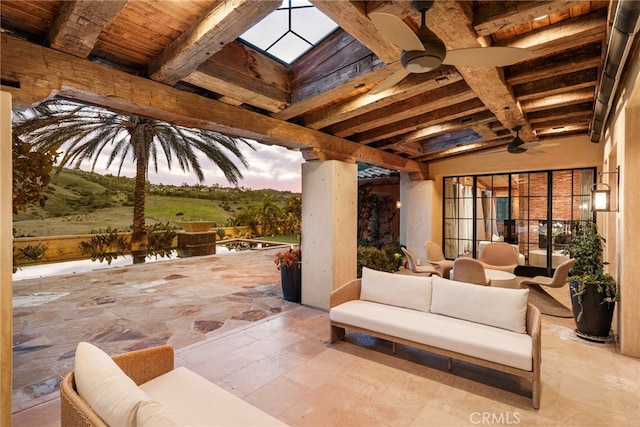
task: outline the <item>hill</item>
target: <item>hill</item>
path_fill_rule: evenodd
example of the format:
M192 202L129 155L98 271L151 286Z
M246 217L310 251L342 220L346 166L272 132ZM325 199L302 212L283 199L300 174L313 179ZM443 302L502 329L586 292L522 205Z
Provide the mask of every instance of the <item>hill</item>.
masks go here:
M133 207L132 209L134 180L131 178L100 174L77 170L64 169L46 189L48 199L44 207L29 207L27 211L13 216L14 236L36 236L82 234L109 226L126 231L132 223ZM289 198L300 195L292 192L272 190L253 190L242 188L197 185L193 186L184 185L180 186L148 184L146 203L146 220L148 225L158 222L193 220L209 220L223 226L239 209L261 204L265 195L271 195L279 206L283 206Z

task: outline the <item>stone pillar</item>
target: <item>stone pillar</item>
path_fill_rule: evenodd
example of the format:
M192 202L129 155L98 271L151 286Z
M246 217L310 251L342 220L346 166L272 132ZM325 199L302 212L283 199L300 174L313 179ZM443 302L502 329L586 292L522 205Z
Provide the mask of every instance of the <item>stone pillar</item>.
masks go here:
M7 426L11 425L12 393L12 324L13 320L12 291L12 167L11 119L12 103L10 93L2 91L0 95L0 227L0 286L0 369L2 373L0 381L0 425Z
M425 180L411 181L406 173L401 173L400 189L402 209L401 218L401 235L400 242L406 246L423 265L426 263L426 254L424 245L426 241L432 240L432 217L436 214L439 207L435 207L432 200L434 181L430 180Z
M315 161L302 164L302 236L301 240L302 262L302 304L325 309L329 309L329 295L331 291L352 279L356 278L357 234L357 164L333 160Z

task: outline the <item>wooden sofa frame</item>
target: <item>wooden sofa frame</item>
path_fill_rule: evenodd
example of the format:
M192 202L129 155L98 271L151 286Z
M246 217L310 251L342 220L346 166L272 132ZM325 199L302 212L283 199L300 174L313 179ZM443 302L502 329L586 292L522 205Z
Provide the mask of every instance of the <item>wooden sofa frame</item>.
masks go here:
M523 378L532 383L532 406L537 410L540 404L541 382L540 372L541 366L541 317L539 309L531 304L528 304L526 318L527 334L531 336L533 342L532 361L532 371L527 371L463 354L388 335L383 333L332 321L330 323L330 342L333 343L344 338L346 328L392 342L395 354L395 342L405 345L422 349L432 353L442 355L448 358L448 369L452 370L452 358L503 372ZM334 307L351 300L356 300L360 298L361 284L361 279L355 279L332 291L330 298L330 307Z
M174 369L174 351L172 346L168 345L133 351L111 357L116 363L136 384L140 385ZM61 425L65 427L76 426L90 426L109 427L77 392L73 371L66 375L60 385L61 405Z

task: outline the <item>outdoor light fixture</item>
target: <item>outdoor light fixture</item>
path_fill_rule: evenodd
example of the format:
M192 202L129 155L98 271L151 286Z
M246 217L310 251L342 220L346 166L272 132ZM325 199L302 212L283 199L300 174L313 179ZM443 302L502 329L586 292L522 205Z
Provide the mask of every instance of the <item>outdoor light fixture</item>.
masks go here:
M591 193L592 203L592 210L595 212L604 212L617 211L617 206L614 211L611 208L611 187L609 184L602 182L603 175L612 174L616 174L616 176L619 180L619 173L620 167L617 166L615 171L599 173L599 182L592 185ZM616 190L618 189L618 185L616 185ZM618 202L616 196L616 205Z

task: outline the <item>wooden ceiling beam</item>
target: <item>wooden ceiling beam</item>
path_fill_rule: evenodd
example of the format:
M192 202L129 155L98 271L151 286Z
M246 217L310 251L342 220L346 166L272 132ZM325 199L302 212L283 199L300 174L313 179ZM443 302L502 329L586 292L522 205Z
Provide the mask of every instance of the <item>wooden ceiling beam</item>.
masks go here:
M289 105L288 69L284 65L236 41L225 46L222 50L197 68L194 72L184 78L183 81L222 95L233 98L247 104L272 112L281 111Z
M601 57L602 43L595 43L586 46L557 53L551 56L544 57L518 64L505 68L505 77L507 82L512 85L516 85L526 83L533 81L584 70L590 68L597 68L601 62Z
M325 129L329 133L337 136L344 137L367 131L367 129L377 128L415 117L475 98L475 94L469 89L465 82L461 80L452 84L440 87L432 91L423 93L377 109L368 113L340 122Z
M524 48L529 49L532 53L528 60L556 54L558 52L576 48L588 44L598 42L602 42L607 26L607 9L603 8L589 14L564 21L524 34L502 42L496 43L496 46L506 46Z
M64 1L60 10L48 33L46 44L52 48L82 58L88 57L95 45L102 30L113 21L127 4L129 0L98 1L88 0Z
M477 8L474 13L473 28L479 36L488 36L498 31L508 29L512 27L530 22L539 17L552 14L556 12L568 9L572 6L582 2L579 0L563 0L561 1L496 1L485 4Z
M317 110L337 102L336 100L347 99L367 92L374 87L376 83L388 77L400 68L402 64L396 63L365 74L352 79L347 82L329 89L322 93L318 93L303 100L294 103L283 111L272 114L272 117L283 120L290 120Z
M521 126L520 137L526 142L537 141L537 137L527 122L525 117L511 88L504 79L504 74L501 68L484 67L480 69L472 67L457 67L466 82L484 104L507 129L512 129L517 126ZM478 37L471 25L472 17L472 2L442 1L435 3L431 10L427 15L427 23L430 29L443 40L448 50L472 47L481 47Z
M532 82L514 86L513 90L516 96L520 100L534 99L578 89L595 86L597 81L597 68L589 69Z
M185 126L212 130L233 136L253 139L260 142L291 148L313 147L379 166L409 172L428 173L427 165L393 154L306 128L170 87L166 85L136 76L15 38L2 33L0 37L0 56L2 81L17 82L10 86L2 85L2 89L12 94L14 108L24 108L56 94L71 99L108 108L126 114L136 114Z
M573 90L553 95L543 96L539 98L521 101L522 108L525 113L529 113L535 111L539 111L562 107L584 102L590 101L592 102L594 98L594 86L581 89Z
M403 100L412 93L419 93L426 92L463 80L454 67L444 66L430 73L417 75L410 75L394 87L380 94L373 95L366 93L323 108L302 117L301 122L307 127L321 129L336 123L345 121L381 108L385 108Z
M528 113L528 117L531 123L545 122L551 119L557 119L574 117L583 115L586 113L590 114L593 108L593 102L586 102L584 103L563 107Z
M401 49L393 44L380 34L374 25L366 15L364 2L358 1L313 0L309 0L315 7L332 20L340 27L359 41L376 55L384 62L388 64L398 61L401 53Z
M579 125L589 125L591 118L591 112L590 111L586 112L582 112L582 114L576 114L566 117L552 120L536 122L532 124L532 125L536 131L543 131L543 130L563 128L570 126Z
M191 25L173 42L168 45L160 54L150 61L147 68L147 74L152 79L169 85L173 85L194 71L211 56L222 49L225 45L233 41L252 26L277 8L282 4L280 0L265 0L261 1L247 0L227 0L222 2L218 2Z
M368 144L375 141L383 140L408 133L418 131L426 127L436 125L442 121L458 119L479 112L486 110L486 106L477 98L473 99L413 117L398 121L388 125L373 129L354 135L351 139L364 144Z

